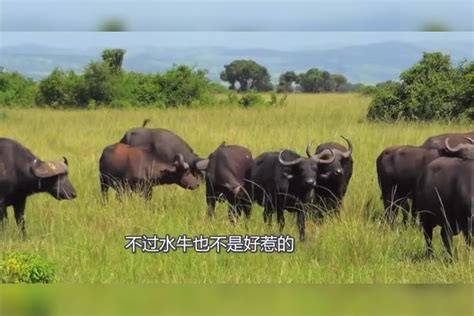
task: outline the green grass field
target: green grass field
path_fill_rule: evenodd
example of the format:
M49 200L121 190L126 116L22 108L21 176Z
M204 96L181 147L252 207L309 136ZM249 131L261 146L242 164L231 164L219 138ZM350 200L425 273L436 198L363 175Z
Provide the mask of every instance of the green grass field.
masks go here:
M289 95L287 107L246 109L230 107L198 109L63 111L33 109L25 110L0 110L0 136L17 139L42 159L60 159L63 155L69 158L71 180L79 193L75 201L58 202L46 194L36 195L28 200L26 218L29 237L25 242L20 237L10 208L8 229L0 240L1 252L20 251L40 254L55 265L59 283L362 283L444 283L473 281L472 255L461 236L455 237L456 261L449 264L440 241L439 228L435 230L436 259L429 261L415 259L424 252L424 239L421 231L414 227L389 229L380 224L378 218L383 210L376 178L375 159L385 147L397 144L420 144L429 136L443 132L472 130L472 126L437 123L403 123L391 124L366 122L365 115L370 99L353 94L299 95ZM124 249L124 235L137 234L186 235L266 234L279 232L276 223L270 229L263 224L262 209L255 204L251 220L247 224L242 220L235 226L229 225L226 205L219 204L217 221L208 220L203 186L193 192L174 186L155 187L152 201L148 204L135 196L121 203L113 197L106 206L100 202L98 160L104 147L118 141L129 128L140 126L144 118L152 118L150 126L168 128L184 138L199 155L206 157L223 141L250 147L255 157L265 151L292 148L303 155L307 143L314 139L315 144L332 140L344 142L338 136L343 135L353 140L355 168L340 218L327 220L322 224L307 223L307 242L296 244L296 252L292 254L245 254L207 253L132 254ZM298 235L293 214L287 213L284 234Z

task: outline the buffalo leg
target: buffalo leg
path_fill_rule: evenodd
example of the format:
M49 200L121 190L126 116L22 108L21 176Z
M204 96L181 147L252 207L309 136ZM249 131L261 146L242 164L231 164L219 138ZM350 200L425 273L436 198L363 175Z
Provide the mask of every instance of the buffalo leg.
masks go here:
M264 202L264 210L263 215L264 223L268 225L269 226L271 226L272 222L272 218L274 210L273 204L272 203L269 199L265 199Z
M451 230L449 227L445 226L443 226L441 230L441 234L443 243L448 253L450 259L453 259L452 246L453 239L453 235Z
M429 221L423 221L423 229L426 245L426 251L425 256L428 258L432 258L434 254L433 251L432 239L433 233L433 227Z
M405 198L401 201L400 202L399 207L401 208L402 216L402 222L404 226L407 226L410 214L410 209L409 205L408 200L409 199Z
M238 207L240 211L244 214L247 219L249 219L251 215L251 204L244 198L240 198L238 201Z
M3 230L5 230L7 222L7 209L5 203L3 199L0 199L0 222L1 220L0 226L1 224L0 228Z
M277 208L277 219L279 226L280 232L282 232L284 228L285 225L284 210L280 208Z
M229 221L232 223L230 224L235 224L239 215L239 210L238 210L236 205L229 204L228 209L228 213Z
M467 225L468 226L463 229L463 234L466 242L468 246L473 247L474 247L473 238L473 218L472 216L468 218Z
M383 188L386 186L382 186L382 195L384 206L385 211L384 216L385 220L390 224L393 224L394 219L396 215L395 213L396 209L394 204L396 200L396 189L390 186L390 192Z
M273 213L271 208L265 206L263 214L264 223L268 225L269 226L271 226L272 221L272 217Z
M208 217L213 218L217 217L216 216L215 210L216 206L217 196L214 189L213 183L207 179L206 180L206 201L208 210Z
M206 199L208 210L208 216L211 218L215 218L216 216L215 210L216 204L216 198L213 196L206 195Z
M105 202L109 201L108 200L108 193L109 185L106 181L105 177L101 175L100 178L100 185L102 200Z
M15 217L17 225L21 231L23 238L26 238L26 233L25 222L24 213L26 201L26 198L22 198L18 200L17 200L13 206L14 208Z
M299 235L300 241L304 241L305 239L305 212L301 210L302 211L298 211L297 218L297 226L299 231Z

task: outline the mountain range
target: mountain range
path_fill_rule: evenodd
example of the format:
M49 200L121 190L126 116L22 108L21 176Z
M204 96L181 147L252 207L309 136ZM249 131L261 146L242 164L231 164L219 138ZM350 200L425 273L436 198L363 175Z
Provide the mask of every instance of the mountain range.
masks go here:
M328 49L303 49L290 51L258 48L252 49L239 49L224 47L192 47L188 48L158 47L152 46L127 48L123 66L126 70L145 72L161 72L167 70L174 64L185 64L208 70L208 75L211 80L219 81L219 75L225 65L236 59L252 59L267 67L272 77L272 81L276 82L280 74L286 71L304 72L310 68L317 68L344 75L353 83L357 82L371 84L387 80L396 80L401 72L420 60L424 51L440 51L450 54L454 63L458 63L465 59L473 60L474 51L471 42L450 42L449 44L436 42L425 42L415 44L397 41L393 41ZM35 80L45 77L55 68L70 69L80 72L91 60L99 60L103 47L93 47L80 50L63 48L57 48L39 45L22 45L18 46L0 47L0 65L9 71L17 71Z

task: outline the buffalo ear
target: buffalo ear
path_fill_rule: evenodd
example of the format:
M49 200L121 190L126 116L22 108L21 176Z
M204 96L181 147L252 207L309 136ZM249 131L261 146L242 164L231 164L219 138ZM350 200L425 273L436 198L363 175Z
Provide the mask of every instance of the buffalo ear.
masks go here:
M287 179L291 179L295 176L290 173L286 171L284 171L283 174Z
M40 161L37 159L35 159L31 167L32 174L39 178L47 178L52 177L58 175L67 173L67 167L66 163L53 161L54 162L46 162Z

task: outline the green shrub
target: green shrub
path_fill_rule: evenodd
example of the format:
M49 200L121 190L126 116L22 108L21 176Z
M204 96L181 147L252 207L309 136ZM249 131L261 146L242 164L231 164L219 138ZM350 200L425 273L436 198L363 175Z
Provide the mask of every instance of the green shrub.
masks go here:
M55 277L55 273L51 264L47 262L38 255L32 254L18 253L14 252L5 255L0 263L0 283L50 283L54 281Z
M268 104L273 107L279 107L286 106L287 104L287 94L284 94L280 96L275 92L271 92L273 93L270 93L270 100Z
M36 104L41 105L46 105L54 107L70 107L75 106L82 107L86 106L88 102L86 84L83 77L79 76L72 71L65 72L59 69L55 69L50 75L40 81L36 98Z
M240 98L238 93L232 90L227 94L227 103L233 105L239 105Z
M28 79L16 72L0 72L0 105L13 106L30 106L34 105L35 96L37 88L34 82L30 79Z
M259 94L255 92L250 92L248 93L242 94L239 101L238 102L241 106L246 107L252 107L265 104L263 97Z
M474 107L473 94L474 72L472 63L455 68L451 63L450 56L439 53L424 53L422 60L400 75L400 83L388 82L377 87L367 115L369 119L376 120L452 120L470 116L464 113Z
M195 70L185 65L181 65L179 66L175 66L170 70L165 73L158 78L160 89L163 96L164 104L168 107L185 106L189 106L193 104L210 102L211 96L210 94L209 83L204 70Z

